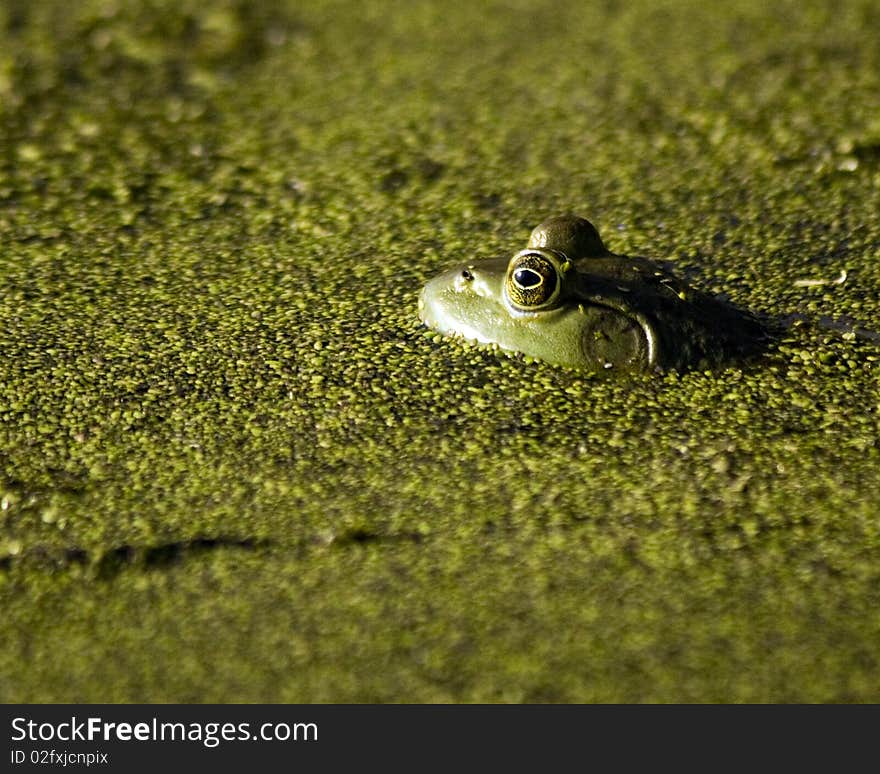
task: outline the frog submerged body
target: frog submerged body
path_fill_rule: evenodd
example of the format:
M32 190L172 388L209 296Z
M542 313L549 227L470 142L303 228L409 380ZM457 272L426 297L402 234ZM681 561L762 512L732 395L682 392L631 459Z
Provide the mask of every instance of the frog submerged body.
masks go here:
M584 218L566 214L547 221L534 229L526 247L509 259L488 259L460 265L428 281L419 298L419 316L426 325L441 332L568 367L596 371L612 370L641 371L715 366L757 353L765 339L764 329L754 317L690 286L651 260L617 255L607 250L595 228Z

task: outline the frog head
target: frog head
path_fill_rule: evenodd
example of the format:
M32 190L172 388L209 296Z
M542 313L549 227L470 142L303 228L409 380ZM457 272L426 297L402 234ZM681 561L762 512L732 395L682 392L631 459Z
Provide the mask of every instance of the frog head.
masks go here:
M694 290L660 266L646 259L621 256L607 250L593 225L581 217L566 215L550 219L533 230L526 247L507 259L476 260L457 265L426 283L419 298L419 313L423 323L439 332L570 367L593 370L648 370L660 367L684 367L707 361L718 361L743 349L758 332L752 320L714 298Z

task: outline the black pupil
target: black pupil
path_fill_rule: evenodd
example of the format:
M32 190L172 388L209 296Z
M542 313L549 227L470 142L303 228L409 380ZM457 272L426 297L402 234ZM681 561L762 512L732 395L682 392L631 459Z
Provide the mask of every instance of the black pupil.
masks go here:
M523 288L531 288L540 285L542 281L541 275L529 268L521 268L516 270L514 277L518 285Z

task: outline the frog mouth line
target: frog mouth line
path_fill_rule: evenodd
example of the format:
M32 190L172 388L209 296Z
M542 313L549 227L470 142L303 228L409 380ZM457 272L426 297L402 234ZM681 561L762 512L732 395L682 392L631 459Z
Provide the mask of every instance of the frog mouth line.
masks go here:
M613 298L605 296L599 296L590 299L590 305L603 308L620 315L638 325L643 334L646 348L646 363L649 368L657 365L658 353L657 337L652 323L644 314L625 305ZM424 293L420 293L418 299L418 316L427 327L440 331L443 335L491 346L494 342L473 329L467 331L460 329L450 328L445 325L440 325L438 319L430 313L430 305L424 300Z
M437 317L429 313L428 306L421 295L418 297L418 316L424 325L446 337L457 338L486 346L499 346L491 340L481 335L473 329L457 329L444 324L441 324Z

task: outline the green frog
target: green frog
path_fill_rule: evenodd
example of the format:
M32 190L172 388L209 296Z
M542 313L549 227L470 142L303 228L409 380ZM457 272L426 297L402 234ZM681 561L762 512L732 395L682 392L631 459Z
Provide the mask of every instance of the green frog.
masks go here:
M563 366L592 371L647 371L665 369L707 368L757 353L766 339L765 329L754 316L690 286L657 263L644 258L616 255L606 248L593 224L575 215L561 215L538 225L532 232L526 247L508 259L491 259L468 262L439 275L425 285L419 299L419 315L424 324L440 332Z

